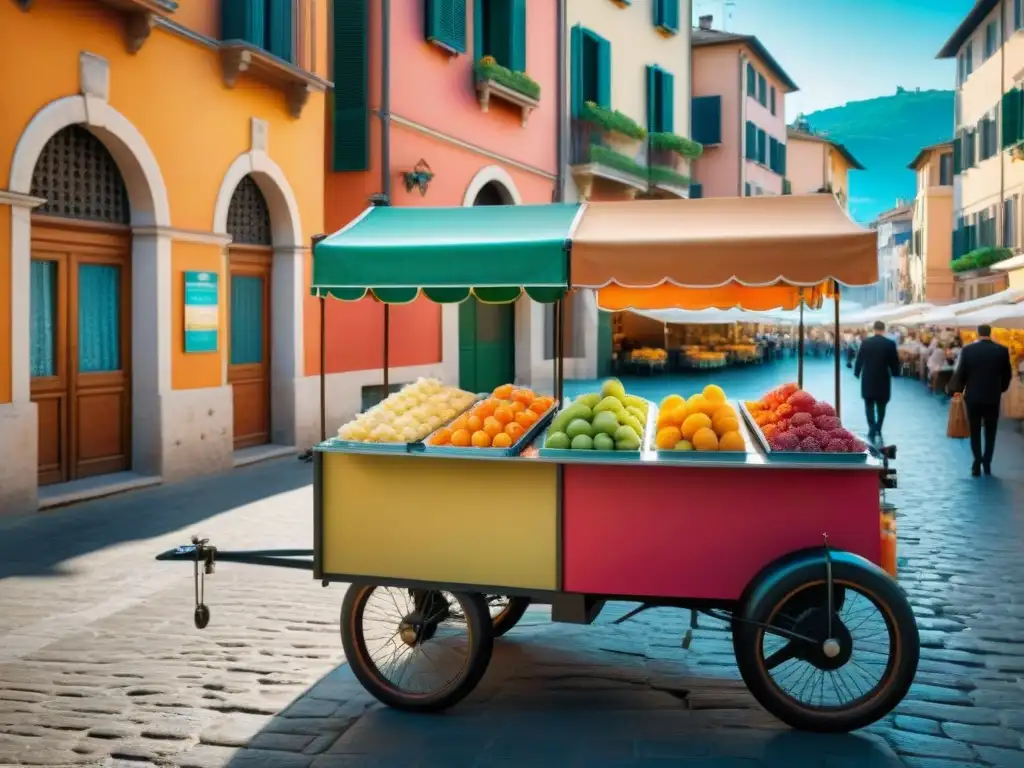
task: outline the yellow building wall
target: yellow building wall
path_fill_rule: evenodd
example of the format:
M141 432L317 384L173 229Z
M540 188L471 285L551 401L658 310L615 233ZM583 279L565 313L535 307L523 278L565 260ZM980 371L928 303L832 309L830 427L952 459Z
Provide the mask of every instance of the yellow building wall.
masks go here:
M925 287L924 300L933 303L950 303L955 297L955 287L953 274L950 267L952 252L953 200L951 187L931 187L918 206L924 210L922 225L923 272L925 277Z
M312 91L299 120L288 115L283 91L243 75L232 90L224 84L217 50L157 26L138 54L127 53L121 16L97 3L65 2L36 3L27 14L9 2L0 3L0 72L12 76L5 83L32 85L0 88L0 188L6 187L15 146L33 115L49 102L79 93L79 54L86 50L110 62L110 104L139 130L155 156L167 188L173 228L206 233L212 231L215 203L224 175L234 160L251 148L251 117L263 119L268 123L268 154L284 173L297 199L304 243L323 228L325 93ZM173 308L172 325L174 336L172 379L175 389L221 385L225 342L214 355L185 355L180 351L183 316L179 296ZM0 403L10 399L10 329L8 234L0 238ZM221 272L221 285L227 281L216 249L176 241L173 248L174 290L180 292L183 269L201 268ZM217 33L216 3L185 2L178 21L194 23L206 34ZM315 58L322 73L326 68L327 2L320 2L317 25L320 48ZM10 233L10 227L0 218L0 233ZM9 207L0 204L0 217L9 217Z
M824 176L825 162L824 152L827 145L819 141L807 140L791 136L787 140L787 169L786 177L790 181L792 194L807 194L815 192L825 184Z
M674 76L674 134L690 137L690 45L689 22L692 16L692 0L680 0L680 32L665 38L653 25L653 0L633 0L629 5L621 6L610 0L567 0L567 46L571 45L571 27L579 24L608 40L611 48L611 67L612 71L611 106L647 127L647 65L657 65Z
M1007 273L1009 282L1009 287L1016 289L1024 289L1024 269L1017 269Z
M830 181L832 185L833 192L837 195L841 193L844 206L848 208L850 195L849 188L849 165L843 156L833 147L829 145Z

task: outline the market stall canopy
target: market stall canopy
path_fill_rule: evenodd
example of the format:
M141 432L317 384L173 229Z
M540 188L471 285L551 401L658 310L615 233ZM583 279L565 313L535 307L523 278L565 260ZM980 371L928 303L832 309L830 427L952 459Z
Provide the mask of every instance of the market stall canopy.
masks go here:
M932 326L953 325L959 315L993 306L1015 302L1024 299L1024 289L1007 289L991 295L954 304L934 308L928 311L904 317L900 323L909 326Z
M935 305L928 303L917 303L905 305L882 305L866 309L854 314L842 321L842 325L856 325L869 324L879 320L886 323L906 324L905 318L913 317L935 309Z
M829 326L834 325L834 307L830 305L817 310L805 310L803 314L803 322L806 327ZM767 313L776 325L798 325L800 321L800 314L798 310L778 311ZM863 311L863 307L859 303L847 301L840 299L840 314L841 324L847 325L846 317L856 315Z
M741 307L752 310L797 307L802 299L815 308L829 292L833 280L849 286L870 285L877 281L877 235L853 222L831 194L810 195L589 203L572 238L572 287L598 289L598 305L605 309L693 309Z
M991 306L957 316L955 323L957 327L975 328L981 325L988 325L992 327L1013 330L1019 330L1024 329L1024 303Z
M367 210L351 224L315 245L311 293L319 297L330 296L351 302L371 295L384 303L409 303L421 294L438 303L462 302L472 294L486 303L505 303L516 300L524 291L537 302L556 302L566 291L568 275L568 241L581 207L576 204L404 208L376 207Z

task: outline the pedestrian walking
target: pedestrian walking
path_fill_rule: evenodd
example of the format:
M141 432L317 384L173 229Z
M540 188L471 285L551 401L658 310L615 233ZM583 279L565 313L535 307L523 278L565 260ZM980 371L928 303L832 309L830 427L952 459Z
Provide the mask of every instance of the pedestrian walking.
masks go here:
M865 404L869 433L869 441L881 440L886 408L891 396L891 378L899 374L900 365L897 345L885 335L885 324L877 320L873 326L874 334L862 342L858 352L854 369L854 375L861 380L861 391Z
M991 340L991 326L981 325L978 329L979 339L963 348L955 371L948 388L950 392L962 392L967 409L971 447L973 456L972 475L978 477L982 471L990 476L1000 412L1002 395L1009 387L1012 377L1009 349ZM982 449L982 430L984 430L984 449Z

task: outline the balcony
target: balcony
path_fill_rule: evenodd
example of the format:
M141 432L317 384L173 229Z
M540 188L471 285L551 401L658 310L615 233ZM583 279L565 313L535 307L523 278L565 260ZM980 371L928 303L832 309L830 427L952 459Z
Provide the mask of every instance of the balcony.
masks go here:
M158 17L172 13L177 10L178 4L175 0L98 0L98 4L111 9L119 14L123 20L126 50L132 54L137 53L149 37ZM23 11L29 11L34 4L34 0L14 0Z
M657 135L649 137L648 150L648 173L649 187L647 196L658 198L690 198L689 159L677 150L657 141ZM699 148L699 144L690 143Z
M573 121L571 155L570 159L571 171L581 199L591 199L594 195L633 198L639 193L648 191L647 149L641 128L620 113L604 112L600 115Z

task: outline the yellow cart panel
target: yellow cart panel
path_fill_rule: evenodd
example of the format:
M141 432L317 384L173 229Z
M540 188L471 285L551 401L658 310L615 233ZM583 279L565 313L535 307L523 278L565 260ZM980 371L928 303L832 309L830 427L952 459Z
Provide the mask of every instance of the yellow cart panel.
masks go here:
M557 589L557 465L520 458L498 461L324 452L322 458L320 561L324 575L343 575L543 590Z

